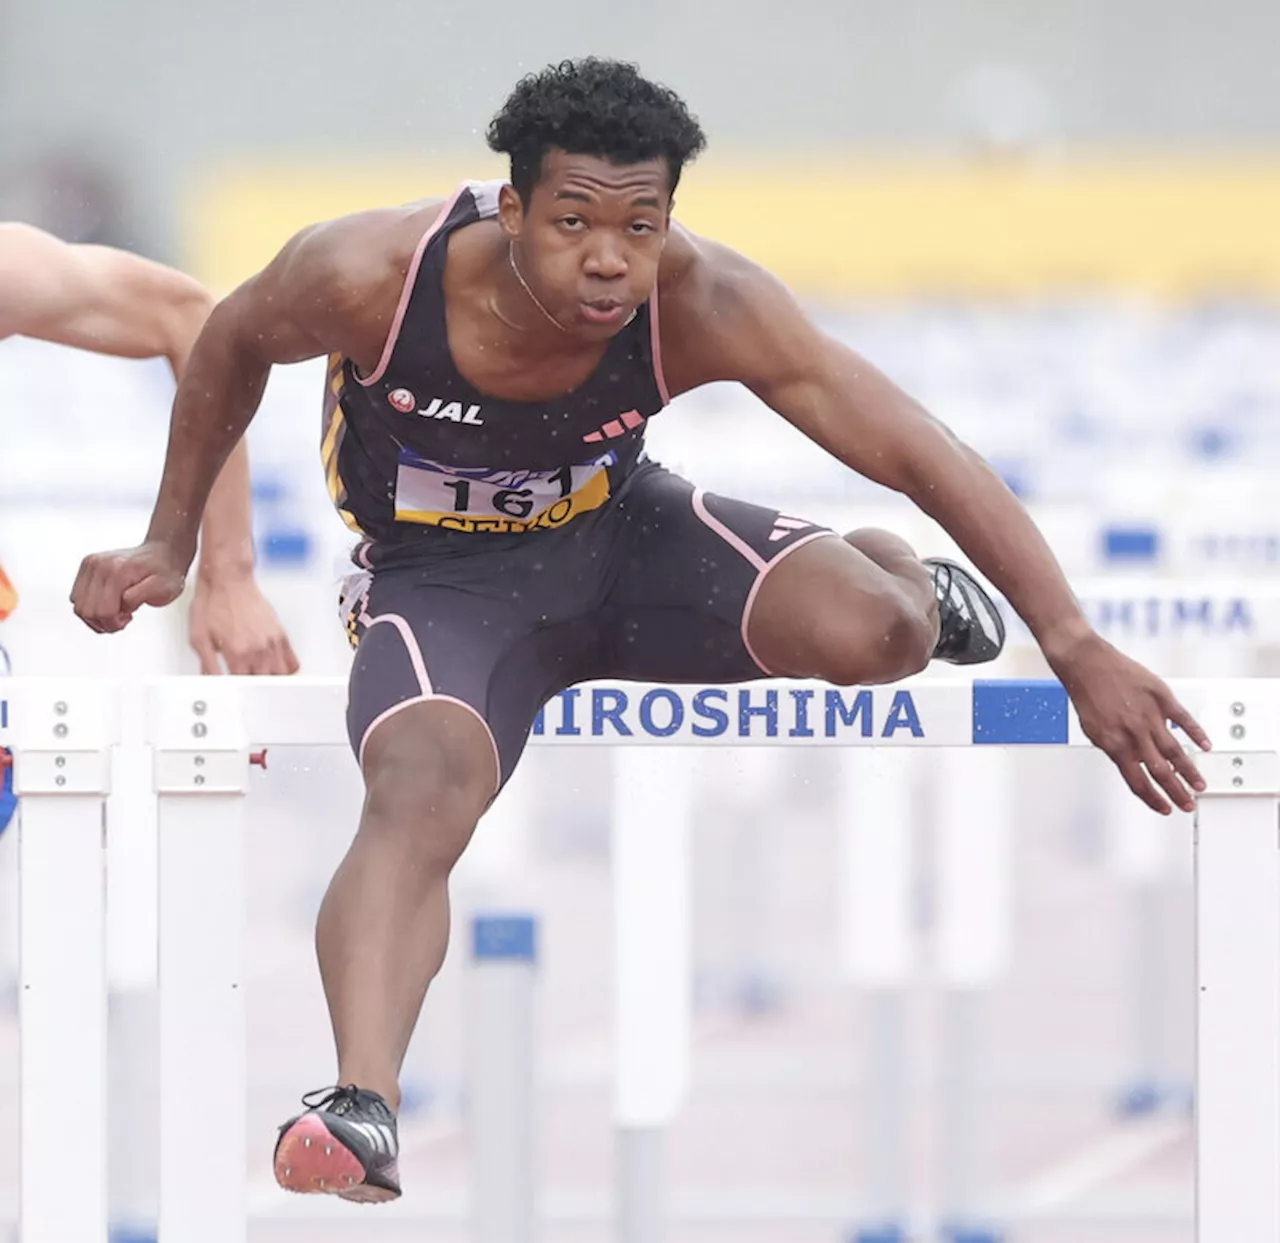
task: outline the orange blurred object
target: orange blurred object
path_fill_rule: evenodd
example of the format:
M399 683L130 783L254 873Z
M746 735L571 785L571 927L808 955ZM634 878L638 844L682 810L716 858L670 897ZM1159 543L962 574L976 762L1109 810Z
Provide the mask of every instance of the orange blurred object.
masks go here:
M14 611L18 603L18 594L12 583L7 576L2 566L0 566L0 621L4 620Z

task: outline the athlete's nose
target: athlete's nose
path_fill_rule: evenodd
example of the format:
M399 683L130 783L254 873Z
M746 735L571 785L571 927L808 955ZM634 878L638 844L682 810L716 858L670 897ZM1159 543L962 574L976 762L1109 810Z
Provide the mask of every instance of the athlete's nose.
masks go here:
M602 231L593 237L584 262L584 274L605 280L614 281L625 277L627 270L626 252L619 239L610 235L607 231Z

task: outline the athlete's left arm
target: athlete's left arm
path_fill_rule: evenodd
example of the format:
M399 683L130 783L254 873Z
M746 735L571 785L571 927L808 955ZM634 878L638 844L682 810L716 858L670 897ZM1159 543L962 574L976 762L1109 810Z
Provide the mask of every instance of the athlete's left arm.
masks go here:
M201 284L174 269L110 247L70 244L24 224L4 223L0 225L0 336L21 335L108 355L130 358L165 357L178 380L213 303ZM201 525L199 570L190 616L190 640L205 673L220 672L220 656L232 673L290 673L298 667L285 631L254 580L248 450L242 440L228 460L215 485Z
M715 380L738 380L816 443L860 474L904 494L940 524L1026 621L1051 666L1073 697L1088 736L1112 756L1136 794L1150 790L1140 768L1168 770L1168 757L1181 753L1165 722L1175 720L1201 747L1209 744L1200 728L1160 679L1116 650L1091 628L1058 563L1027 511L986 462L864 358L818 329L779 280L727 249L696 241L696 253L663 305L663 337L672 343L666 375L673 393Z

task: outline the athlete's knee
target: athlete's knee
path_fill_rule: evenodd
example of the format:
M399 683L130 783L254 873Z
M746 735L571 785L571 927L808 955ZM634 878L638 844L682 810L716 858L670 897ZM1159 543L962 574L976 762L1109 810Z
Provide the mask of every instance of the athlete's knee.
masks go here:
M417 864L435 870L452 868L493 792L496 779L492 747L482 725L472 717L459 719L460 709L448 705L414 706L380 724L367 742L363 762L367 796L360 832L397 836L412 849Z
M930 661L936 639L931 616L916 598L887 576L885 581L861 593L857 605L823 627L821 632L822 668L820 677L839 685L874 684L896 681L920 672Z
M901 536L888 530L877 528L862 528L842 534L844 542L859 551L877 565L898 574L907 566L919 566L919 561L911 545ZM924 573L922 565L919 570Z

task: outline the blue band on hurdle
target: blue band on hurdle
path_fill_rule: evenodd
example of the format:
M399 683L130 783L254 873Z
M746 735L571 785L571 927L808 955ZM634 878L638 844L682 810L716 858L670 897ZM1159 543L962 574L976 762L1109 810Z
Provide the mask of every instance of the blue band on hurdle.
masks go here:
M1159 533L1155 528L1110 526L1103 530L1103 553L1106 560L1128 562L1153 562L1158 560L1160 549Z
M473 923L473 957L477 960L510 960L536 962L536 922L532 916L477 916Z
M973 686L973 743L996 745L1062 745L1068 743L1069 731L1068 698L1064 687L1054 679L1019 682L975 679Z
M312 541L308 531L288 526L267 531L259 544L259 551L264 561L274 564L303 564L309 560L312 549Z

